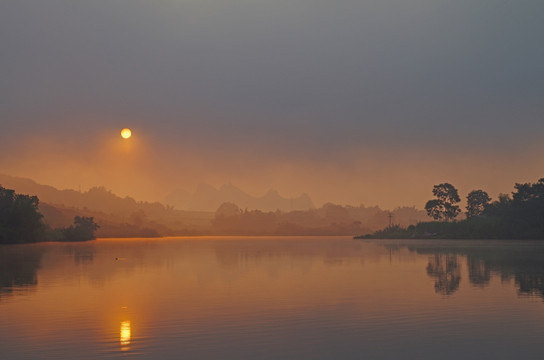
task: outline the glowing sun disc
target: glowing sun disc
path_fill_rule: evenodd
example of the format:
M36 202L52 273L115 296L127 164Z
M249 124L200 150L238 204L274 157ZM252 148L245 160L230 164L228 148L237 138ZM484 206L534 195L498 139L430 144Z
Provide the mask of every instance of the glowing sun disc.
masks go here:
M130 129L126 128L125 128L121 130L121 137L125 139L129 139L131 137L132 133Z

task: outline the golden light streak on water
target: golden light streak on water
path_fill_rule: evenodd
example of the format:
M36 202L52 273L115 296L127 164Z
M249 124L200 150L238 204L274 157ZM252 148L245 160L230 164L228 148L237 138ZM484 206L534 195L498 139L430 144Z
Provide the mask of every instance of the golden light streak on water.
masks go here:
M131 342L131 322L128 320L124 321L121 321L120 326L120 338L121 350L125 351L129 350L129 346Z

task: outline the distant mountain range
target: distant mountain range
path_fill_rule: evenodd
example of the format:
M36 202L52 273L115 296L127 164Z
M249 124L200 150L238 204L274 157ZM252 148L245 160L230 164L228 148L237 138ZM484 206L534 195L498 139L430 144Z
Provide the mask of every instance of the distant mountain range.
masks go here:
M53 227L67 226L72 223L74 216L93 216L98 222L100 226L96 236L114 237L123 236L145 236L150 233L165 235L200 234L209 232L210 222L214 215L214 212L201 212L176 210L157 202L141 202L129 197L120 197L103 187L94 187L84 192L72 190L60 190L48 185L39 184L30 179L0 174L0 186L14 190L20 194L37 195L40 201L39 210L44 216L45 223Z
M75 216L92 216L100 226L96 234L99 237L138 237L194 235L351 235L367 233L386 227L392 213L394 223L405 227L427 219L426 212L412 207L401 207L388 212L377 207L353 206L344 206L328 203L316 209L308 195L303 194L295 198L285 198L279 195L277 191L271 190L260 197L253 197L231 184L226 184L217 189L207 184L200 184L194 194L181 190L173 192L164 200L167 205L157 202L141 202L129 197L120 197L103 187L95 187L83 192L72 190L60 190L51 186L39 184L29 179L0 174L0 185L21 194L36 195L40 198L39 210L44 216L44 223L53 228L70 226ZM237 206L229 206L236 211L227 215L216 211L225 202L233 203Z
M39 184L30 179L0 174L0 185L7 188L13 189L18 193L34 195L38 196L41 202L61 205L79 208L85 208L96 211L103 211L109 213L120 213L129 212L137 210L138 205L148 207L164 207L158 203L149 203L139 202L129 197L121 198L103 187L94 187L85 192L81 192L69 189L64 190L60 190L52 186Z
M176 190L165 198L164 203L174 207L179 210L215 212L222 203L231 202L243 209L270 211L280 210L285 211L314 209L314 205L308 194L302 194L295 198L283 198L276 190L270 190L260 198L252 196L231 184L226 184L217 189L205 183L201 183L193 194L183 190ZM111 213L129 213L139 210L143 210L149 215L155 213L162 215L165 208L161 203L139 202L130 197L121 198L103 187L94 187L84 192L69 189L65 190L60 190L52 186L39 184L30 179L0 174L0 185L15 190L19 193L37 195L42 202Z
M221 204L227 202L233 203L243 209L246 208L252 210L256 209L264 211L274 211L279 210L283 211L304 210L312 209L315 207L310 197L304 193L297 197L293 198L287 198L283 197L275 190L270 190L260 197L252 196L235 186L229 183L224 185L217 189L210 185L205 183L200 183L194 194L181 190L174 191L164 198L164 203L179 209L195 211L216 211Z

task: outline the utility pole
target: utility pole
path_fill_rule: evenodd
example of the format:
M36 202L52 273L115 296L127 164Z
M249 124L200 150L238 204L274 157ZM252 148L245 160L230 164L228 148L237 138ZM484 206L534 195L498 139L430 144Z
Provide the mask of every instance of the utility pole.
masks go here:
M392 224L392 220L393 216L392 212L388 212L389 224L389 228L391 228Z

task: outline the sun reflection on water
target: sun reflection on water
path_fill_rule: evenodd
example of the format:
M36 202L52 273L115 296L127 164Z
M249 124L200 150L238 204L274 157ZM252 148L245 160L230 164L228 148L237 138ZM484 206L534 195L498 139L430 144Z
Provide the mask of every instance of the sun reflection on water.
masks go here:
M131 322L128 320L124 320L126 321L121 321L120 326L120 338L121 350L125 351L129 350L129 346L131 342Z

